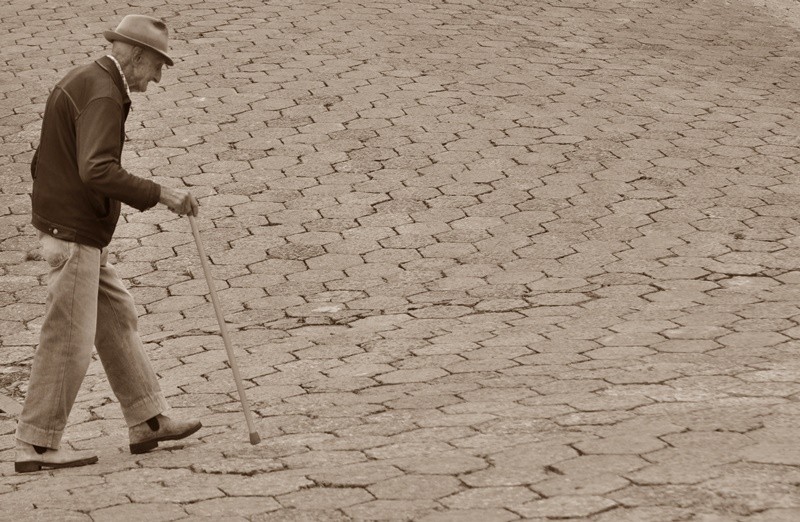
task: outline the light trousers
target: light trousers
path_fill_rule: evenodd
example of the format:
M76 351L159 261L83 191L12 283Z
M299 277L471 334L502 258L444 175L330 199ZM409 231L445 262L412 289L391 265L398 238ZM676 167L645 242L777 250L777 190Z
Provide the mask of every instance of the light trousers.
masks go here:
M70 413L91 360L93 345L97 351L112 390L119 402L128 427L145 421L165 411L168 407L137 331L138 319L133 299L112 265L107 263L107 250L62 240L40 232L43 258L50 264L45 313L38 346L35 352L26 399L17 425L16 438L30 444L58 449Z

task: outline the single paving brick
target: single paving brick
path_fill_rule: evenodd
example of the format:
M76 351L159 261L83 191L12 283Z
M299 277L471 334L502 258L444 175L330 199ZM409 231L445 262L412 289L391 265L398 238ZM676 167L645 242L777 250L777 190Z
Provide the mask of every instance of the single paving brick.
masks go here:
M440 475L407 475L400 477L391 478L371 485L366 489L378 499L404 499L408 500L437 499L451 494L461 489L459 481L453 477Z
M277 499L283 507L307 510L342 508L359 504L373 500L374 497L363 489L350 487L346 488L315 487L284 495L278 496Z
M169 521L181 519L186 517L187 513L180 505L165 503L137 503L133 504L127 504L95 510L90 512L91 520L106 521L126 520L135 521Z
M430 500L377 500L343 509L345 512L356 520L415 520L427 513L431 512L437 507L436 503Z
M237 516L245 517L249 517L263 513L273 512L280 509L280 505L272 497L227 497L201 501L186 505L186 512L193 516L200 516L213 518Z
M527 502L540 498L537 494L526 488L518 486L508 487L484 487L471 489L440 499L439 502L450 508L457 509L471 509L506 508L515 511L522 507Z
M584 496L580 497L576 496L572 497L568 496L558 496L530 502L522 506L518 511L526 517L555 517L559 518L576 517L587 517L610 509L617 505L615 502L609 499L598 496Z

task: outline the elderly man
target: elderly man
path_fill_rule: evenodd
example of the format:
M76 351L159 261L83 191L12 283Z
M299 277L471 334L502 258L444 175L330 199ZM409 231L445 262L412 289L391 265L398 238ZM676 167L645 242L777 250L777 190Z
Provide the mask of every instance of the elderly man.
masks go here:
M55 86L46 103L39 146L33 158L32 224L38 231L43 256L50 268L44 321L34 358L26 400L18 422L15 469L18 473L96 463L96 455L59 448L62 434L95 347L129 428L130 452L143 453L156 447L160 441L182 439L201 428L199 421L179 421L163 415L168 406L137 332L137 317L134 302L112 265L107 262L107 246L113 236L122 202L143 212L161 202L176 214L198 215L198 202L187 190L173 189L130 174L120 166L125 124L131 102L129 92L145 92L150 81L159 83L163 64L174 65L168 54L166 24L149 16L127 15L114 30L103 33L112 44L111 53L90 64L74 68Z

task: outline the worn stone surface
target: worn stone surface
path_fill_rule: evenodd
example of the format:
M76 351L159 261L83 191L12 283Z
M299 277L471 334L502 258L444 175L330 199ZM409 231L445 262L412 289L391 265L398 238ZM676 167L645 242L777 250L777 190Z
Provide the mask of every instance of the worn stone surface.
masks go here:
M176 414L199 417L206 428L196 436L138 457L128 454L124 422L98 362L93 360L66 431L65 445L99 452L98 465L22 476L13 473L14 416L0 412L0 505L17 520L169 520L196 519L286 521L402 520L786 521L799 517L800 272L797 96L800 10L789 0L553 0L270 1L32 2L9 0L0 9L0 394L21 403L44 309L46 272L30 222L29 170L48 90L67 70L104 54L102 33L126 14L145 10L169 22L175 64L147 94L135 94L123 162L132 173L168 185L189 187L201 201L199 224L262 442L251 447L188 222L159 207L143 213L125 207L111 250L114 262L137 301L142 336Z

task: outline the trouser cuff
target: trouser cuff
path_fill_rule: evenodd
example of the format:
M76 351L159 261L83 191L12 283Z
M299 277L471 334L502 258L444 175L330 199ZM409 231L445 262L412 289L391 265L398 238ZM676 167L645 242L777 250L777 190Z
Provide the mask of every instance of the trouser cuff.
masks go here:
M15 438L32 445L45 447L55 449L59 448L61 439L63 434L63 430L43 429L24 422L18 421Z
M128 427L132 427L160 414L170 408L163 394L159 393L145 397L131 405L122 408L125 420Z

